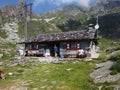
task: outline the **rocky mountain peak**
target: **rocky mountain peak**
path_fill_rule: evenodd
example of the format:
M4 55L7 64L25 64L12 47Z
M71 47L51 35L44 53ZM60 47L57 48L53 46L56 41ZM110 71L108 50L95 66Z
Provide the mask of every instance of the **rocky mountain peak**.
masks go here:
M25 0L19 0L18 4L16 5L6 5L1 8L2 13L4 17L7 21L7 22L10 21L22 21L25 17L25 7L26 3Z

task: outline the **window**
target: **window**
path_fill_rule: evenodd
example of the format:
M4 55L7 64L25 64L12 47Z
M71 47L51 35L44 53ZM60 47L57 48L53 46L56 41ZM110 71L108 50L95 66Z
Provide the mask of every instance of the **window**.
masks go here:
M37 44L30 44L29 46L29 50L38 50L39 49L39 45Z
M69 50L79 50L80 48L80 44L78 43L73 42L71 43L67 43L67 45L66 49Z

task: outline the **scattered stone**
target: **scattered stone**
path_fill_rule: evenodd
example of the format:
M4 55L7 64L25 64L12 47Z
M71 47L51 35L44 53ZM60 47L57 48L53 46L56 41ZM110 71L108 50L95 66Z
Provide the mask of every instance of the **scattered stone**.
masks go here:
M75 64L79 62L80 61L74 61L73 63Z
M43 89L47 87L47 85L46 85L40 87Z
M120 90L120 85L115 85L114 88L114 90Z
M21 60L23 58L20 56L16 56L12 59L15 60Z
M19 61L21 62L18 62L19 65L25 65L25 62Z
M84 59L84 61L92 61L92 59L91 58L88 58Z
M11 63L6 65L9 67L14 67L18 65L18 63L12 63L14 64Z
M27 82L22 82L22 84L20 85L24 86L28 86L30 84Z
M70 71L73 70L71 69L73 68L69 68L65 70Z
M3 54L0 54L0 58L3 58Z
M101 90L102 90L103 86L99 86L98 89Z
M3 64L3 62L0 62L0 66L4 65Z
M44 82L47 82L49 80L47 79L45 79L40 81Z
M49 73L50 71L51 70L46 70L45 73Z
M51 90L54 86L50 86L46 88L49 89L47 90Z
M38 61L42 63L58 63L58 58L48 57L40 57L42 58L38 58Z
M8 75L12 76L14 74L11 72L9 72Z
M67 90L68 86L65 85L60 87L61 89L62 90Z
M22 73L17 72L13 72L14 75L18 75Z
M33 88L33 90L38 90L38 88Z
M52 81L51 84L56 84L58 82L56 81Z
M22 87L12 86L11 87L10 86L8 90L28 90L27 87L24 87L20 86Z

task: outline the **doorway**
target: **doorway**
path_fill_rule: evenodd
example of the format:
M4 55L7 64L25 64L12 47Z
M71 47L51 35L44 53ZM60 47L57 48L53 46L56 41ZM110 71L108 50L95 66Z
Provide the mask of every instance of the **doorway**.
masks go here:
M55 57L55 51L54 47L56 46L57 50L57 55L59 58L60 54L60 43L56 42L51 43L49 44L50 48L50 55L53 57Z

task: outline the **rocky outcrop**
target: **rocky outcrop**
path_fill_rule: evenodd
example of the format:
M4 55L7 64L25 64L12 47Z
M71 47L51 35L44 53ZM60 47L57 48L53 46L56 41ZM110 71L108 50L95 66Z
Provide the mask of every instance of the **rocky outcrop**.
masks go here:
M8 36L6 39L6 41L12 43L16 43L20 41L20 39L17 33L18 31L18 24L14 22L10 23L6 23L3 28L6 32Z
M90 76L92 78L93 78L95 83L102 83L109 82L107 83L114 82L115 82L119 80L120 78L120 73L119 73L115 75L110 75L110 71L111 73L110 69L109 71L110 67L115 63L111 61L106 61L108 62L105 62L97 64L96 65L98 69L97 70L93 70L95 71L91 73Z
M26 16L25 15L26 11L25 13L25 6L26 4L25 0L19 0L18 5L6 5L1 8L2 14L3 16L6 20L6 22L13 21L23 21L24 20Z

